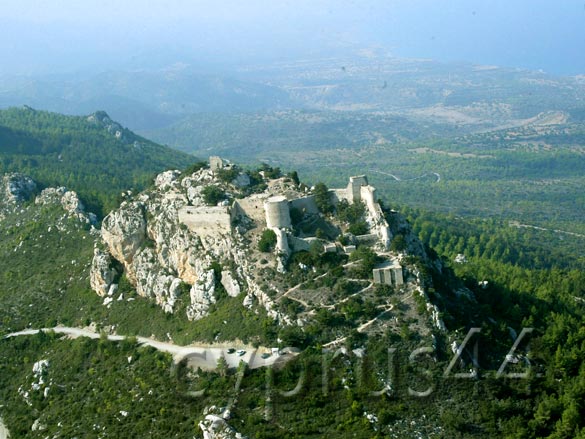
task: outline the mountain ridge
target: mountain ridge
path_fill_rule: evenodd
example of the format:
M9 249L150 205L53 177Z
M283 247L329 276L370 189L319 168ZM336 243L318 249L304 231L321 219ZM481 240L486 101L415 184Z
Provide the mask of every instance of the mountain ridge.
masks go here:
M13 172L22 172L34 178L42 187L65 185L77 191L93 211L101 217L115 205L120 192L134 186L139 189L148 185L156 173L171 167L184 167L196 160L189 155L175 151L142 138L111 119L106 112L99 111L87 116L68 116L37 110L26 107L0 110L0 173Z

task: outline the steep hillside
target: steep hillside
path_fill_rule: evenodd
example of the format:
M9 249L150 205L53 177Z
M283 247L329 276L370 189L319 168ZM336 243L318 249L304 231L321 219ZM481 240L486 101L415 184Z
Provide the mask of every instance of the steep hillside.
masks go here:
M125 201L103 220L101 233L104 250L96 249L91 272L92 288L109 302L118 297L116 279L122 274L133 285L140 296L151 298L167 312L173 313L177 308L191 320L197 321L210 315L215 305L225 300L238 299L242 309L262 309L277 327L315 325L305 336L306 341L337 344L346 338L352 329L365 334L374 330L383 332L393 326L384 315L396 307L387 301L391 290L398 292L434 319L434 325L414 313L413 331L430 336L432 326L442 328L437 311L428 301L422 276L416 262L427 265L431 263L422 246L398 213L389 211L386 217L374 197L375 189L368 185L365 177L353 177L347 188L332 190L319 186L312 191L274 169L267 167L260 173L245 172L236 167L230 166L214 170L203 168L192 174L182 175L174 170L158 175L153 189ZM322 322L338 320L338 329L327 328ZM375 267L387 280L372 278ZM219 331L216 338L224 339L227 335ZM266 333L263 341L275 342Z
M12 336L0 339L0 413L13 437L80 436L90 431L101 437L118 437L137 432L154 437L257 437L334 437L347 438L398 437L517 437L577 437L584 426L578 413L585 401L583 367L585 282L582 271L531 270L469 254L451 263L423 245L404 216L379 204L376 191L364 176L352 176L346 186L330 190L322 183L310 188L299 182L296 172L286 175L268 165L249 172L213 157L210 164L161 173L145 192L125 195L122 204L103 219L101 230L73 192L61 187L40 191L28 176L13 174L3 177L0 202L0 263L4 269L0 282L1 332ZM61 334L88 335L100 340L70 340ZM54 328L56 333L32 331L43 327ZM428 242L425 227L416 226Z
M190 156L156 144L136 135L110 119L106 113L98 112L86 117L74 117L39 111L26 107L0 111L0 173L11 172L22 172L32 177L42 186L56 186L65 185L78 192L90 209L99 215L105 214L115 206L120 192L132 188L141 189L150 184L155 174L171 167L183 167L194 161Z

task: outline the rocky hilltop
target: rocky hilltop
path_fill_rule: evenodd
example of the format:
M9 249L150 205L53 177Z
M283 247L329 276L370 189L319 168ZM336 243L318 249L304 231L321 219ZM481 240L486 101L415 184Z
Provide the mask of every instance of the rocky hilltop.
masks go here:
M371 317L390 311L394 305L379 299L380 291L393 290L401 291L406 299L422 301L436 328L444 328L436 308L428 299L420 266L432 264L440 271L440 263L431 260L405 220L396 212L385 209L377 202L376 192L364 176L351 177L346 188L329 189L322 185L310 188L299 182L296 173L283 176L279 170L266 166L256 171L245 171L216 157L211 157L209 165L202 164L182 173L174 169L158 175L150 189L139 194L125 193L121 206L104 218L101 228L101 238L96 245L90 276L92 289L108 303L121 298L117 291L121 276L125 276L140 296L152 299L168 313L176 312L178 298L187 303L185 312L190 320L198 320L208 315L211 307L223 295L240 298L243 306L249 309L262 308L280 326L294 324L303 327L312 322L319 308L334 313L338 305L356 300L362 305L372 299L376 304L370 312ZM424 316L418 316L417 329L427 334L432 331ZM375 318L359 329L364 332L374 328L380 329ZM328 285L320 283L323 278L330 280ZM314 285L307 289L307 280ZM300 306L291 308L291 301Z
M37 190L37 184L29 177L19 173L11 173L3 176L2 179L2 195L5 203L16 203L24 201L30 198Z
M172 312L179 293L188 291L190 302L186 312L189 318L195 320L206 315L210 306L216 301L216 290L220 284L229 296L235 297L245 290L244 303L249 306L256 302L264 306L272 317L278 320L287 320L275 310L272 302L255 280L256 265L249 260L249 246L239 228L222 228L230 219L223 218L229 209L228 200L234 197L232 184L223 182L209 169L202 169L188 175L183 175L178 171L168 171L158 176L152 189L136 196L127 194L127 198L116 211L112 212L103 220L101 234L103 246L96 247L91 273L91 286L101 296L113 295L117 289L114 280L121 270L136 288L139 295L153 298L166 312ZM208 206L205 200L205 189L214 188L225 196L218 205ZM186 218L191 210L200 213L201 218ZM189 220L201 222L194 226L196 231L189 228Z
M76 192L70 190L65 187L51 188L46 188L39 192L38 184L30 177L20 173L10 173L3 176L1 180L0 193L0 220L2 215L9 211L20 208L22 204L33 199L35 204L40 206L47 205L57 205L62 207L65 212L65 216L76 218L83 223L93 226L97 225L97 218L95 214L88 212Z

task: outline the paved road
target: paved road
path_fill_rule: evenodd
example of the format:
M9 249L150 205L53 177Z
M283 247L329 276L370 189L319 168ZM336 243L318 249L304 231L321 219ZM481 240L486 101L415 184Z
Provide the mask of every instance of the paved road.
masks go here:
M186 358L191 366L209 370L215 369L219 358L224 357L229 367L237 367L242 360L252 369L269 366L278 363L285 362L297 355L291 352L284 355L272 355L265 359L261 358L261 352L271 352L266 348L254 348L250 346L233 346L237 349L242 349L247 352L241 356L236 353L228 354L227 348L198 345L182 346L138 336L137 339L140 344L150 346L160 351L170 353L177 364ZM81 337L88 337L94 339L100 338L100 334L87 329L64 327L59 326L54 328L30 329L8 334L5 338L38 334L41 331L53 331L60 334L64 334L74 338ZM107 335L109 341L121 341L127 337L119 335Z

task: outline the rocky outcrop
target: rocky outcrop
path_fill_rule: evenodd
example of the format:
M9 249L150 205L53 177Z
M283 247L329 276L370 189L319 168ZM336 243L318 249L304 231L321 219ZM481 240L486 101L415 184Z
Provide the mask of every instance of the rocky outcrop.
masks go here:
M25 201L31 198L34 193L37 189L36 183L29 177L19 173L11 173L6 175L2 179L2 187L0 192L3 196L4 200L9 203L17 203Z
M215 263L225 267L237 267L231 270L223 269L221 275L221 283L230 297L237 297L244 291L248 292L246 304L263 306L274 319L281 320L285 318L276 312L274 304L270 298L254 280L255 267L250 262L248 245L237 230L200 230L188 227L179 220L179 212L205 206L201 192L206 185L212 184L218 186L222 184L209 170L203 169L189 176L181 176L178 171L166 171L156 177L154 188L122 203L119 209L110 213L103 221L101 232L102 241L110 257L120 262L128 279L135 287L139 295L152 298L167 312L173 312L175 303L180 294L190 291L186 311L188 319L195 320L208 316L210 307L216 302L217 285L220 280L213 268ZM107 259L101 251L96 251L91 270L92 287L99 295L104 295L113 281L111 272L107 270Z
M187 176L175 170L163 172L156 177L152 188L139 195L128 194L124 202L104 219L101 232L103 243L109 255L123 266L127 278L135 287L138 295L154 299L166 312L173 312L179 294L185 294L186 312L189 319L196 320L207 316L211 307L217 302L219 281L230 297L243 296L242 306L251 309L263 307L268 316L282 324L292 324L291 319L277 310L271 291L279 291L265 276L258 276L262 264L281 273L285 272L287 256L291 253L287 231L275 227L277 250L270 258L270 265L252 246L257 238L257 232L248 233L257 226L266 227L264 200L276 192L287 190L289 195L302 199L294 188L272 184L262 193L246 196L235 182L227 183L205 167ZM381 255L399 259L403 265L410 264L408 256L415 256L424 264L431 262L423 246L406 220L397 212L383 212L375 200L373 189L368 186L366 203L374 206L375 217L365 215L370 220L372 228L384 226L387 235L377 233L363 236L372 240L369 244L382 251ZM96 252L92 266L92 287L100 295L108 295L113 281L103 254ZM209 201L209 188L219 189L214 201ZM393 251L387 249L390 236L397 240ZM213 204L224 199L227 204L220 206L207 206L206 200ZM336 252L337 245L329 243Z
M136 254L146 239L146 221L144 217L144 205L140 202L123 202L119 210L111 212L102 222L101 235L104 242L107 246L110 253L115 259L122 263L128 271L129 277L136 282L136 280L133 276L134 271L131 264Z
M86 210L84 206L75 192L71 191L66 191L63 195L61 199L61 204L65 210L72 214L77 214L82 213Z
M67 214L61 219L66 221L67 217L78 219L80 222L92 225L97 224L97 217L92 213L86 212L83 204L75 191L71 191L64 187L57 188L47 188L34 198L34 204L42 206L47 206L51 205L58 206L63 209ZM22 203L33 198L38 189L36 182L31 178L25 175L18 173L10 173L1 177L0 196L0 220L4 217L6 213L11 211ZM63 228L63 221L55 226L60 230Z
M166 189L170 187L175 180L180 176L181 172L177 170L169 170L158 175L155 179L155 186L162 189Z
M117 272L112 266L112 259L109 253L103 251L98 248L94 248L94 255L90 272L90 282L91 288L100 296L106 296L110 290L110 287L114 282Z
M239 284L237 280L233 277L231 272L228 270L223 270L221 274L221 283L227 293L231 297L237 297L241 293L241 289Z
M198 424L203 434L204 439L245 439L246 437L236 431L230 426L227 423L224 419L216 415L210 414L205 416L205 419Z
M135 285L137 293L142 296L152 298L167 312L172 312L183 283L191 285L191 304L188 308L188 316L193 319L204 317L210 305L215 302L214 293L215 283L214 279L202 281L207 275L212 260L197 251L201 247L198 238L178 226L177 210L187 203L181 196L175 198L166 192L178 176L174 170L158 175L155 186L160 190L156 193L142 196L136 201L122 203L120 209L109 214L104 220L102 226L102 239L112 256L123 265L128 279Z
M108 114L104 111L98 111L87 117L87 122L94 124L103 128L109 133L113 135L118 139L125 142L129 140L124 134L128 132L121 125L111 119Z
M169 273L156 259L154 249L146 248L138 252L134 262L128 266L128 278L134 281L137 293L141 296L155 298L157 304L163 308L166 312L172 312L175 302L179 295L180 291L181 279Z
M35 204L40 205L61 205L64 210L72 217L74 217L81 221L90 224L97 224L97 217L92 213L87 213L83 204L75 191L71 191L64 187L60 187L58 188L45 188L35 199Z
M187 310L187 316L192 320L196 320L206 316L211 305L217 301L214 295L215 291L215 276L213 270L207 270L201 277L191 288L190 293L191 304Z

